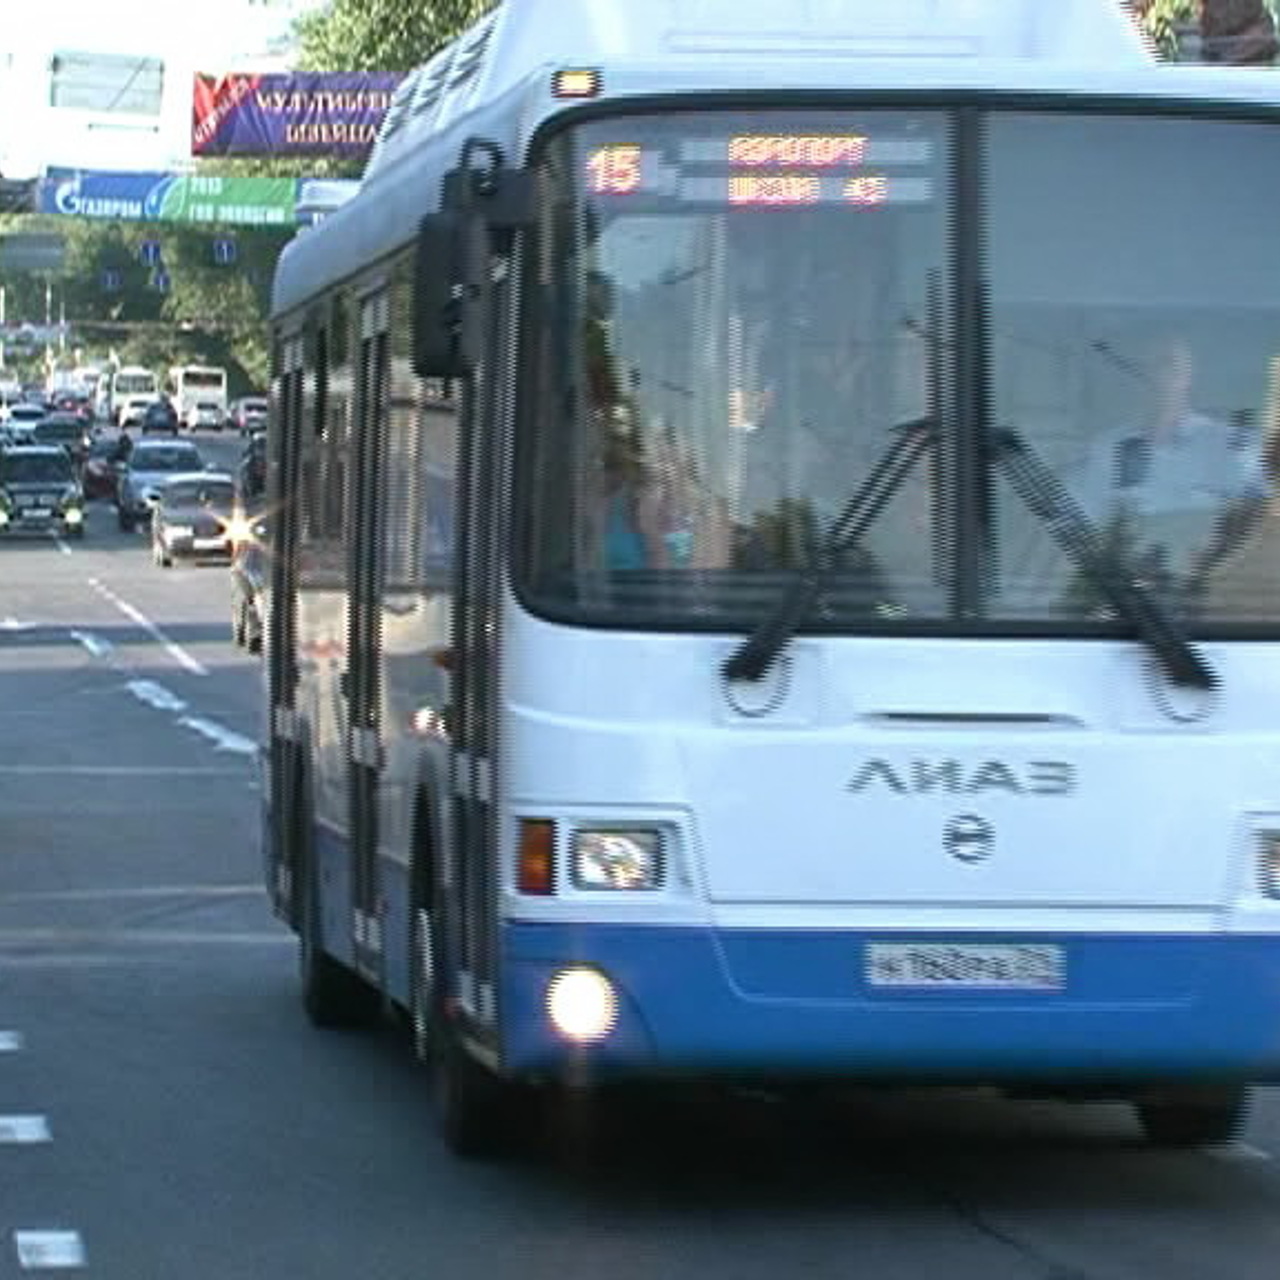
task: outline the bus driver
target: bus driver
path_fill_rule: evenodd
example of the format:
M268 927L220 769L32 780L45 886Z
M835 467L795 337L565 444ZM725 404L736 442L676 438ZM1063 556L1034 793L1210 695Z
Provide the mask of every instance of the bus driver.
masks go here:
M1200 597L1210 575L1226 557L1239 548L1256 526L1266 504L1267 482L1262 450L1256 437L1234 437L1227 423L1193 408L1194 361L1190 347L1183 338L1171 338L1160 345L1152 379L1155 395L1154 414L1138 429L1106 434L1093 451L1077 494L1091 519L1103 530L1112 544L1123 549L1146 582L1165 592L1181 592L1188 602Z

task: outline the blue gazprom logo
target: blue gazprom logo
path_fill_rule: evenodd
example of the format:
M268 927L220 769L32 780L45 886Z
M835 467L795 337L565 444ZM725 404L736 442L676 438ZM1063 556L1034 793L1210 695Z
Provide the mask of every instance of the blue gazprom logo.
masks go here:
M162 213L165 200L169 191L177 179L172 176L167 176L155 184L148 192L144 200L144 216L149 220L158 220Z
M57 212L67 215L78 215L81 207L81 188L80 179L76 178L58 184L54 193L54 202Z

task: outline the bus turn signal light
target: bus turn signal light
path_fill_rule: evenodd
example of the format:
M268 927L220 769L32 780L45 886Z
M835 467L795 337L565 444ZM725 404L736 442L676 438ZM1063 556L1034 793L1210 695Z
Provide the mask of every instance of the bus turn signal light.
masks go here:
M593 69L564 69L554 73L552 81L552 96L559 99L588 99L600 96L602 89L602 77L600 71Z
M1280 832L1270 831L1258 832L1258 866L1259 888L1263 896L1274 900L1280 898Z
M550 896L555 893L555 826L551 821L524 819L520 824L517 872L517 888L523 895Z

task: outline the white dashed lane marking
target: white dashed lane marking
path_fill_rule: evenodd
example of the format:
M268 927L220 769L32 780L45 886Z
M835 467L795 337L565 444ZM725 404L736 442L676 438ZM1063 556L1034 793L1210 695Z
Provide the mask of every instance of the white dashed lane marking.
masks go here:
M214 744L216 750L244 756L256 756L259 747L255 741L205 717L184 714L187 710L187 704L183 699L162 685L149 680L131 680L126 686L136 699L155 709L176 714L179 724L192 730Z
M157 710L181 713L187 709L185 701L160 684L147 680L132 680L126 685L130 692L140 701Z
M3 1030L0 1033L0 1052L17 1052L23 1048L23 1039L20 1032Z
M181 716L179 723L191 729L212 742L217 752L228 752L240 755L253 756L257 754L258 743L215 722L201 717L189 716Z
M179 665L192 674L206 677L209 671L180 645L175 642L159 627L134 606L95 578L90 578L89 585L127 617L153 637Z
M89 632L75 630L70 632L71 637L76 640L92 657L104 657L111 653L113 646L107 641Z
M43 1115L13 1115L0 1117L0 1144L22 1145L43 1143L51 1141L51 1135L48 1123Z
M78 1269L86 1266L87 1258L85 1248L78 1232L65 1230L18 1230L14 1235L19 1262L25 1270L55 1270Z

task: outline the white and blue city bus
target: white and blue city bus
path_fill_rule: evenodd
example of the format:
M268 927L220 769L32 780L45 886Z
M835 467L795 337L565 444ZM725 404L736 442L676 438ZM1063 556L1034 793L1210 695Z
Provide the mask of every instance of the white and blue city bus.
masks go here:
M1280 1074L1280 543L1271 493L1280 398L1280 89L1265 73L1156 64L1121 5L1103 0L678 0L509 0L403 82L357 194L286 248L275 284L264 841L274 909L298 932L306 1008L324 1026L402 1011L436 1079L447 1141L474 1152L502 1137L503 1103L539 1084L661 1078L939 1082L1131 1102L1153 1142L1193 1146L1227 1139L1242 1123L1248 1086Z

